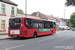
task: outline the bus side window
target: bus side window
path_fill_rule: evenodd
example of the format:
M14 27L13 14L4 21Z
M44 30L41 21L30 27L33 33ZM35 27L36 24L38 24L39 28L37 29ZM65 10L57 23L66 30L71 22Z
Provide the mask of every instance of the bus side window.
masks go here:
M32 28L32 21L30 20L26 20L25 26L26 24L27 28Z
M50 22L50 28L53 28L53 22Z
M38 22L33 22L33 28L38 28Z
M43 28L43 23L41 21L39 24L39 28Z
M50 26L49 22L44 22L44 28L50 28Z

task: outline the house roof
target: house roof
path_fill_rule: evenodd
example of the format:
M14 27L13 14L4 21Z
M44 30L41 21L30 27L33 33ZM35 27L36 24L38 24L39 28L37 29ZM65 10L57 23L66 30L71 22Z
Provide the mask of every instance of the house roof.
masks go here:
M34 12L30 15L35 16L37 15L37 12Z
M2 2L7 3L12 5L19 6L17 4L9 0L0 0Z
M54 20L56 20L54 17L47 15L49 19Z
M37 16L43 19L47 19L49 18L45 15L39 12L33 12L31 15L33 16ZM39 13L39 16L38 14Z

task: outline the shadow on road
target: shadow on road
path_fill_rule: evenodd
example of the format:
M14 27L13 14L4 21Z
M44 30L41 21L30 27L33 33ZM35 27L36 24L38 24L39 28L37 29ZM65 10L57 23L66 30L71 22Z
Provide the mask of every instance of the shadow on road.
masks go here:
M24 40L35 39L43 37L52 36L54 36L54 33L53 35L49 35L39 36L36 38L31 37L29 38L23 38L25 37L21 38L7 38L10 40Z
M7 40L9 38L4 38L6 39L0 39L0 41L3 40Z

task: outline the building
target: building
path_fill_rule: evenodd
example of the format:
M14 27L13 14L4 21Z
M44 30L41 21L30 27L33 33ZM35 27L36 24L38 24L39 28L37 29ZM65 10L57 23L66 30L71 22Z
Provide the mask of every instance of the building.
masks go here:
M62 27L71 26L71 22L67 19L60 18L56 18L56 24L57 28L60 27Z
M9 0L0 0L0 34L3 34L8 33L8 29L9 23L8 25L9 19L9 18L14 17L16 16L17 12L17 4L16 4L13 2Z
M50 20L55 21L56 23L56 18L52 16L47 15L49 21Z
M36 18L41 19L38 17L27 14L25 14L17 13L17 16L15 17L27 17Z
M45 15L39 12L34 12L30 15L33 16L35 16L37 18L44 19L48 20L48 17Z
M64 21L66 26L71 26L71 21L70 23L69 19L67 19L59 18Z
M67 26L65 21L60 18L56 18L56 24L57 28L60 26Z
M18 12L16 16L19 17L25 16L25 14L19 13Z

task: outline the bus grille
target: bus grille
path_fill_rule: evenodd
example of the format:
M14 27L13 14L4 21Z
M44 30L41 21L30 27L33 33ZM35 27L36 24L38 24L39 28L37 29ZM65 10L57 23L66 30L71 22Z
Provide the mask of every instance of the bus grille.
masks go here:
M27 36L27 30L25 30L25 34L23 35Z

